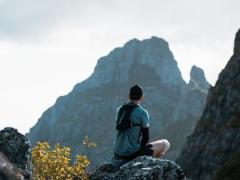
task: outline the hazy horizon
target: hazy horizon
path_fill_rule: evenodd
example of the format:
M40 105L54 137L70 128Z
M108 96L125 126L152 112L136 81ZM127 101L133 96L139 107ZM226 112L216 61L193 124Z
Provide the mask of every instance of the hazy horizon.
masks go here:
M64 95L71 91L74 85L89 77L93 71L97 61L101 57L106 55L115 48L123 46L126 42L134 38L142 40L155 36L166 39L182 73L184 80L188 82L190 70L193 65L203 68L207 79L213 86L219 74L226 64L232 54L234 37L239 27L239 22L240 13L238 9L240 2L236 0L215 0L211 1L201 0L165 1L161 0L141 1L134 0L130 1L125 0L113 2L109 0L98 1L94 0L87 1L79 0L66 1L62 0L43 1L29 0L22 1L14 0L0 0L0 78L1 82L0 107L0 129L9 126L17 128L20 132L25 133L33 126L44 111L55 103L57 97Z

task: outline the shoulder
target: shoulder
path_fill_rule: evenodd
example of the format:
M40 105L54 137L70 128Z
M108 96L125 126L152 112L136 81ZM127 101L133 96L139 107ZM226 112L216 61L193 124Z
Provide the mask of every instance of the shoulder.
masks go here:
M118 106L116 110L117 111L119 111L122 106Z
M143 114L141 115L149 116L149 115L148 111L141 106L138 107L139 111Z
M141 106L137 107L136 109L138 116L142 117L140 118L146 121L150 120L149 119L149 115L148 111Z
M140 112L141 110L141 115L142 127L146 128L149 127L149 116L148 111L141 106L139 108Z
M117 112L125 105L127 104L125 103L121 104L123 105L118 106L116 110Z

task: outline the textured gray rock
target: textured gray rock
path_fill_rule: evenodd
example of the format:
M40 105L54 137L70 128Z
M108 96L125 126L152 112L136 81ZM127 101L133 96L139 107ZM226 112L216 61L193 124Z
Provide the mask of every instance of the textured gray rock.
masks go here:
M121 166L116 168L113 163L106 163L100 166L94 171L90 173L90 175L89 179L92 180L103 180L101 179L116 180L145 180L185 180L186 178L183 171L182 171L181 167L174 162L173 161L154 158L146 156L141 156L131 161L126 163Z
M210 89L205 109L192 135L188 137L187 142L182 151L177 161L182 167L187 176L194 180L227 179L239 179L240 157L239 146L240 148L240 73L240 56L239 51L240 47L239 44L240 34L238 30L235 40L234 54L229 61L224 69L220 74L215 86Z
M24 172L24 177L27 179L31 177L32 173L31 154L31 147L30 143L26 137L18 132L17 129L12 128L8 127L0 131L0 152L2 152L7 158L10 162L14 168L17 168L23 172Z
M191 133L196 121L199 117L204 106L207 94L207 89L202 89L200 84L197 89L190 87L183 79L173 55L166 41L160 38L154 37L141 41L134 39L126 43L123 47L114 49L106 56L99 59L94 71L92 75L84 81L76 85L72 91L66 96L59 97L54 105L44 112L42 116L34 127L30 129L29 139L33 145L38 141L48 141L51 145L58 143L72 147L73 155L81 153L85 154L89 157L92 166L99 164L112 155L113 144L115 133L115 112L117 107L121 104L127 101L129 87L135 84L139 84L143 86L145 91L144 100L142 104L150 113L150 136L151 140L172 137L170 143L172 145L170 149L168 158L173 159L178 155L180 149L185 141L185 137ZM82 140L86 135L97 144L97 148L90 149L82 145ZM174 129L178 126L184 127L179 132ZM171 141L175 141L178 136L176 147ZM196 83L203 82L205 78L201 77L203 81L196 81ZM177 123L181 121L181 125Z

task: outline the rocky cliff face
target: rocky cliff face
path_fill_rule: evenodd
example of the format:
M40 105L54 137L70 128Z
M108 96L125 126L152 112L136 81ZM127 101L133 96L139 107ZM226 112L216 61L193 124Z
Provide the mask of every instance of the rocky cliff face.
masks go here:
M189 123L194 124L199 117L205 102L208 87L204 86L207 82L203 74L198 72L199 68L193 68L193 73L194 83L187 84L182 78L180 71L166 41L160 38L152 37L153 38L141 41L134 39L126 43L123 47L114 49L110 54L99 59L93 74L86 80L76 85L72 91L67 95L58 98L54 106L45 111L34 127L30 131L29 135L30 140L33 144L37 141L42 141L46 140L52 144L59 143L72 147L73 154L82 153L88 155L93 165L98 164L111 155L115 133L115 112L117 107L128 100L127 98L129 89L133 84L139 84L144 87L145 97L142 106L149 111L151 120L150 125L151 126L150 133L151 140L155 139L164 138L159 133L166 127L171 128L176 126L176 122ZM97 144L97 148L90 149L82 145L82 140L86 135ZM167 130L165 135L166 139L172 133L177 133ZM179 144L176 149L184 143L184 137L178 141ZM192 128L187 128L184 135L192 132ZM169 158L174 158L178 152L175 150Z
M240 164L239 162L240 156L240 81L240 31L239 30L235 39L234 51L233 55L224 69L220 74L216 85L210 89L205 109L192 135L188 137L187 142L182 151L177 161L182 166L188 177L199 180L218 179L239 179L239 172Z

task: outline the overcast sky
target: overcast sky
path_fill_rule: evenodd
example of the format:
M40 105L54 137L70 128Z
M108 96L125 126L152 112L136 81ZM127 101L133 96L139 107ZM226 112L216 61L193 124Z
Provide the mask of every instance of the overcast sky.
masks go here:
M113 48L122 46L126 42L133 38L144 39L156 36L163 38L168 42L185 80L188 81L191 67L194 64L204 69L206 76L210 83L214 85L219 73L224 67L232 54L234 36L240 25L240 0L234 0L118 0L17 0L0 0L0 117L0 129L7 126L13 126L23 133L28 132L29 128L33 126L44 111L53 104L58 96L67 94L75 84L82 81L92 73L98 59L108 54Z

